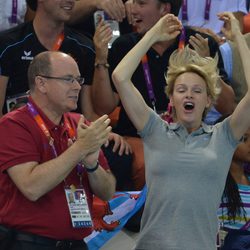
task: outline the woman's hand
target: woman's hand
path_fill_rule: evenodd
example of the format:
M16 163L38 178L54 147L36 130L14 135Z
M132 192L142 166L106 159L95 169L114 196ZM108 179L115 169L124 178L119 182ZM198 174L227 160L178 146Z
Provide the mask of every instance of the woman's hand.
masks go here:
M218 16L220 20L224 21L224 26L221 30L223 34L224 34L226 38L232 41L234 41L238 33L241 33L240 29L239 22L231 12L222 12L224 13L219 13Z
M156 41L154 42L167 41L174 39L179 35L181 31L182 25L180 21L177 17L172 14L168 14L164 16L153 26L153 28L148 32L153 32L154 34L154 36L153 36Z

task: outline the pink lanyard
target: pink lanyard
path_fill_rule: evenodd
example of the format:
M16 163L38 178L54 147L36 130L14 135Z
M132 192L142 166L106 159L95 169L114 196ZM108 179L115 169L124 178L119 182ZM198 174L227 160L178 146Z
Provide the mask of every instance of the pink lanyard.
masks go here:
M188 0L183 0L182 9L182 20L184 21L188 21L188 13L187 8L188 4ZM204 17L205 21L208 21L210 17L210 13L211 3L212 0L206 0L205 8L204 13ZM203 0L198 0L201 1Z
M11 23L15 24L16 22L17 24L17 4L18 6L17 0L12 0L12 8Z

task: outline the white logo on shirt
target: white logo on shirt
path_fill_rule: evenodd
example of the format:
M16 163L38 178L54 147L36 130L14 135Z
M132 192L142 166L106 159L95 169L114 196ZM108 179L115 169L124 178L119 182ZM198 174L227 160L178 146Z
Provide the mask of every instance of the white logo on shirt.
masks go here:
M33 60L33 57L31 55L31 51L27 52L28 51L24 51L24 56L21 57L22 60L31 60L29 61Z

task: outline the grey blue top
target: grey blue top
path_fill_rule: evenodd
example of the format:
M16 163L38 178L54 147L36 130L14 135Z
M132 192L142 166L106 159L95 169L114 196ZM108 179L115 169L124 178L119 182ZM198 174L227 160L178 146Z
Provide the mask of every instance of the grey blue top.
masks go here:
M148 188L147 199L143 215L141 227L141 232L135 249L162 250L216 250L217 217L216 213L219 206L226 178L234 152L238 143L232 133L229 123L229 118L213 126L209 126L203 123L199 129L189 134L185 128L179 124L168 124L152 111L149 120L143 130L139 133L143 140L144 144L144 148L146 172L146 181Z

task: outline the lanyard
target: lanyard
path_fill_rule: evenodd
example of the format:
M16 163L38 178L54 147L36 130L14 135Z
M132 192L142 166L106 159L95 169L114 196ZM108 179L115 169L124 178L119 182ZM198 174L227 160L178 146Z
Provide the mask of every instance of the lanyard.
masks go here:
M184 26L181 31L181 32L178 45L178 49L180 50L184 49L185 46L186 34Z
M44 134L47 138L50 146L51 146L54 156L57 157L58 155L54 142L54 138L51 136L49 131L45 123L40 115L32 104L33 103L28 102L27 105L29 111L40 128ZM69 122L65 116L65 124L67 128L69 136L73 143L76 140L75 133L74 129L72 127ZM78 164L77 165L77 173L80 178L80 185L82 180L82 178L81 178L83 171L83 167L80 163Z
M182 9L182 20L184 21L188 21L188 13L187 8L188 4L188 0L183 0ZM207 21L208 21L210 17L210 13L211 3L212 0L206 0L205 8L204 13L204 20ZM198 0L200 1L202 0Z
M17 23L17 4L18 6L17 0L12 0L12 8L11 23L15 24L13 23Z
M65 32L63 32L59 34L53 46L52 51L58 51L59 50L64 39L65 38L64 33Z
M148 61L148 57L146 53L141 60L143 68L144 76L146 83L148 94L153 107L154 111L156 111L156 107L155 106L156 100L153 88L151 75L150 72ZM183 26L181 33L178 46L179 49L184 49L185 43L186 33L184 28Z
M156 109L155 104L156 100L152 84L152 81L150 72L149 67L147 54L145 54L142 59L142 63L144 75L145 81L146 79L146 84L149 97L151 102L153 106L154 111L156 111Z
M183 0L182 7L182 19L183 21L187 21L188 20L187 5L187 0Z

